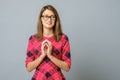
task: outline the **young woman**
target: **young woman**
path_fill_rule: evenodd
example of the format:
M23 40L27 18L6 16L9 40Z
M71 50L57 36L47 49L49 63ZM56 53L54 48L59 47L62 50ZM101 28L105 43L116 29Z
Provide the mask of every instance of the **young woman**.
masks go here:
M65 80L65 78L61 70L61 69L68 72L70 69L71 63L70 46L69 41L67 35L66 35L62 32L60 20L59 16L56 10L53 6L49 5L45 5L41 10L39 17L38 24L37 33L33 35L29 38L27 51L26 56L26 65L27 71L31 72L32 71L35 69L36 69L34 74L31 80Z

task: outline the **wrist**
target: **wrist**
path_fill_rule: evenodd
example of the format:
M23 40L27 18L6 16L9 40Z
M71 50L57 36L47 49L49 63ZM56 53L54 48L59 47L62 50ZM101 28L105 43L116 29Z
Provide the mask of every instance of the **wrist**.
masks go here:
M51 55L46 55L49 56L47 57L51 59L53 56Z
M42 53L41 57L45 57L47 55L43 54Z

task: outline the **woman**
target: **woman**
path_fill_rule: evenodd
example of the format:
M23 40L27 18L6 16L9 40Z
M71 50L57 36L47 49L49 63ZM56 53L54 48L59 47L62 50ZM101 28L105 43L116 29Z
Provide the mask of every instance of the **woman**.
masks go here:
M42 8L39 16L38 23L37 33L33 35L29 38L27 51L26 56L26 65L27 71L31 72L32 71L35 69L36 69L34 74L31 80L65 80L65 78L61 71L61 69L68 72L70 69L71 64L70 47L69 41L67 36L62 32L60 20L59 16L56 10L53 6L49 5L47 5Z

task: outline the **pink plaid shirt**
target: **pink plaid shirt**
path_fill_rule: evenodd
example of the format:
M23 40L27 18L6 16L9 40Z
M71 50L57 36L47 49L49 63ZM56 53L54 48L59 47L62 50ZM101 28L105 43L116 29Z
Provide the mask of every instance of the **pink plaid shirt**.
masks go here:
M44 35L42 41L40 41L38 42L33 34L30 38L29 38L27 51L26 56L26 67L28 63L35 60L36 59L41 55L41 44L43 40L48 39L50 42L51 40L51 42L53 46L53 50L52 55L61 60L66 62L69 66L70 68L71 64L71 59L70 50L70 46L68 38L65 34L63 34L60 41L58 42L55 41L54 36L50 37L45 37ZM57 66L46 56L42 62L36 69L34 74L31 80L65 80L65 78L60 68Z

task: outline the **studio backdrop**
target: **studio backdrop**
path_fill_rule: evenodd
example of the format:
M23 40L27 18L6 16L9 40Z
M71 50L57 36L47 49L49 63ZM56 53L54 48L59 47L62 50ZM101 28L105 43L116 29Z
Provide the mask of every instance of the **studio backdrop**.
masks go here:
M30 73L28 72L27 71L25 65L26 51L28 39L30 35L36 33L38 17L40 11L43 6L49 4L54 6L57 10L59 14L61 20L63 32L68 35L70 41L71 49L71 55L72 63L71 70L68 72L63 71L67 80L120 80L120 0L0 0L0 80L31 80L32 74L33 76L34 71Z

